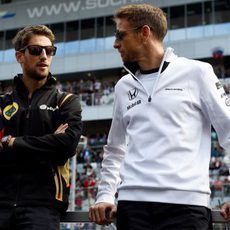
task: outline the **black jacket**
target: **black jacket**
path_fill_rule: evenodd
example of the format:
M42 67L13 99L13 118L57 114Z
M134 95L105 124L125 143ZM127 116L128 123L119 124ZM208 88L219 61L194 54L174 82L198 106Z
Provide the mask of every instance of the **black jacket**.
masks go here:
M59 92L56 88L56 80L50 75L45 85L39 89L35 91L31 99L28 99L28 93L23 83L21 74L14 78L14 88L13 92L5 95L0 99L1 115L1 121L0 125L4 130L4 135L11 135L16 138L12 150L7 150L4 152L0 152L0 206L6 205L9 206L34 206L39 205L56 207L61 210L66 210L68 206L69 182L69 176L68 159L72 157L76 152L76 148L82 131L81 110L80 102L78 96ZM64 134L53 134L61 123L68 123L69 127Z

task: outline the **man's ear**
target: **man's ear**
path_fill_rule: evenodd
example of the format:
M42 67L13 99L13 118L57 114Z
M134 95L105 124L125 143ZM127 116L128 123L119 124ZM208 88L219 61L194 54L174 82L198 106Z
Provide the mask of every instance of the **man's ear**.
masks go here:
M22 52L16 51L15 56L18 63L22 64L23 63L24 55Z
M149 26L145 25L141 28L141 29L143 40L144 42L148 40L151 34L151 30Z

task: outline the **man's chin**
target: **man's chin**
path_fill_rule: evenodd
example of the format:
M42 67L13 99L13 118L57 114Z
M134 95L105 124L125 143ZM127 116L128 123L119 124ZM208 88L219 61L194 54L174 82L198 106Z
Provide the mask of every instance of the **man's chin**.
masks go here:
M34 74L33 78L39 80L41 80L47 78L47 77L49 73L47 72L42 72L44 73L40 73Z

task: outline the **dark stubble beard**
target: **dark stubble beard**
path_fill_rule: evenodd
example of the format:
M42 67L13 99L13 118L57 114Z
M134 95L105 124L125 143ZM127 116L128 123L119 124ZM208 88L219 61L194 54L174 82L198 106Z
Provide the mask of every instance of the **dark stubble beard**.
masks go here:
M43 73L43 74L40 73L35 70L31 70L31 69L27 71L27 75L31 78L35 80L38 80L39 81L44 79L48 77L48 72L47 74Z

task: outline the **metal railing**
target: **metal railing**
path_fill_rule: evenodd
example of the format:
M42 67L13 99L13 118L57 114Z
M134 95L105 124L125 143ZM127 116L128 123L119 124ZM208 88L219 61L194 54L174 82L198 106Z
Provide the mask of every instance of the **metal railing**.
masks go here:
M63 223L70 223L87 222L91 222L88 217L88 211L68 211L62 216L61 221ZM223 217L220 213L220 211L216 210L212 210L212 217L213 223L222 223L222 224L226 223L230 223L230 221L228 221L225 219Z

